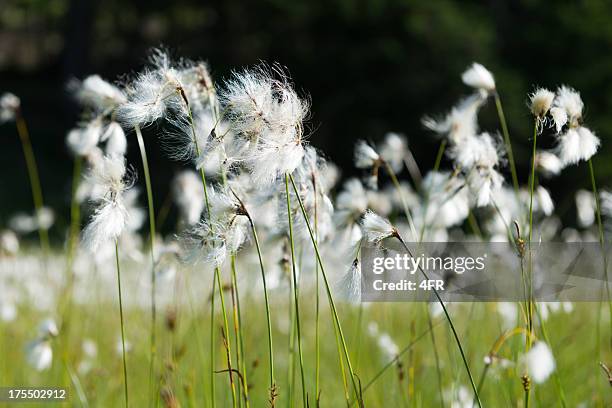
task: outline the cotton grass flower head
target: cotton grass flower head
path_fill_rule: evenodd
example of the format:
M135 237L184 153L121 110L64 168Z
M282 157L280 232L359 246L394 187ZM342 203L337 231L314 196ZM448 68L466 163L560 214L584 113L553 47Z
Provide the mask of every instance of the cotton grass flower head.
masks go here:
M404 165L404 160L408 153L408 142L404 136L393 132L390 132L385 135L385 138L379 149L381 158L390 166L395 173L399 173Z
M477 134L478 130L477 119L477 115L481 107L486 99L481 94L477 93L462 100L444 117L439 119L435 119L430 117L423 117L422 122L424 127L446 137L451 144L458 144Z
M15 95L9 92L5 92L0 97L0 124L11 121L15 120L16 115L20 108L20 99Z
M355 258L350 267L337 283L337 288L342 298L351 303L357 304L361 299L361 264L358 258Z
M486 91L487 93L491 93L495 91L496 87L495 81L492 73L489 71L482 65L478 63L474 62L466 71L464 71L461 77L462 80L466 85L479 90Z
M0 257L3 255L8 255L12 256L16 255L19 251L20 245L19 240L16 233L9 229L5 229L0 231Z
M201 179L198 174L191 170L185 170L176 175L172 184L172 191L174 199L179 211L181 222L187 225L195 225L199 220L205 205L204 194L204 190Z
M358 140L355 146L354 161L357 168L367 169L379 166L381 159L379 154L366 142L362 140Z
M45 371L51 367L53 359L53 352L49 339L38 339L29 343L26 348L26 354L27 362L37 371Z
M134 184L127 175L124 157L106 156L102 165L95 168L90 177L93 183L99 187L100 196L92 199L98 203L96 208L83 232L83 242L88 249L95 251L103 244L117 240L125 230L129 221L129 214L126 206L124 194Z
M279 67L269 68L263 64L252 69L234 73L232 79L228 81L220 95L220 100L232 129L239 138L238 142L244 143L247 147L242 155L241 160L252 175L253 181L259 184L269 184L284 174L292 172L299 165L304 154L304 123L309 111L309 103L298 96L285 73Z
M122 128L118 123L113 121L114 122L110 122L100 137L100 142L106 142L105 149L105 154L108 156L118 156L122 157L126 154L127 148L127 139L125 134Z
M555 94L547 89L543 88L539 88L530 95L530 101L529 106L532 113L535 117L540 118L544 118L550 109L555 98Z
M98 144L102 135L103 129L103 125L101 119L95 119L80 127L70 130L66 137L66 144L71 153L76 156L84 156L89 154Z
M75 96L80 103L86 106L102 111L111 110L127 101L126 97L122 90L106 81L98 75L90 75L81 82L73 82L71 87L75 89Z
M563 134L558 136L558 144L556 148L556 153L564 164L565 165L575 164L582 160L587 161L596 153L600 145L600 139L590 130L582 125L576 128L570 128Z
M546 343L539 341L538 340L524 357L524 363L531 379L536 383L540 384L546 381L553 372L554 372L556 365L552 351Z
M117 118L127 128L132 128L136 126L146 126L170 114L176 114L184 116L188 116L189 102L186 91L188 87L183 80L183 74L191 68L193 64L189 61L173 62L167 52L160 49L154 49L151 53L148 66L131 81L126 86L125 92L128 100L117 108Z
M361 224L366 239L369 243L377 245L381 243L385 239L391 237L399 237L399 234L396 228L386 219L380 216L372 211L368 210L364 215Z
M559 174L564 167L562 162L557 155L551 152L547 151L538 151L536 154L535 163L537 168L543 175L547 177L551 177Z
M577 191L575 196L575 200L577 215L577 219L579 226L586 228L592 225L595 221L595 215L596 203L595 198L592 192L582 189Z
M566 120L570 127L577 127L582 119L582 113L584 108L584 104L581 98L580 93L572 88L562 84L557 90L554 102L554 107L558 108L566 113ZM559 124L562 124L563 115L559 113Z

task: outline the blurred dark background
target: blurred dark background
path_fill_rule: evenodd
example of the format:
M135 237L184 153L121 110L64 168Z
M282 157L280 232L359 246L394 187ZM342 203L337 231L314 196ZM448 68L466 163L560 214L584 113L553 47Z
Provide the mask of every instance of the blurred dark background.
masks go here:
M526 106L527 94L537 85L553 88L564 82L581 91L586 104L586 123L601 137L603 148L594 160L600 185L611 185L612 81L612 3L603 0L550 2L530 0L505 1L357 0L177 1L145 0L0 0L0 93L8 90L20 96L39 164L46 202L57 210L60 227L67 220L72 163L64 144L65 134L79 118L79 110L66 91L66 81L96 73L112 81L143 66L149 48L163 44L171 49L174 55L208 60L216 80L221 82L231 70L263 60L287 65L298 88L312 96L311 141L343 169L344 176L352 174L352 149L357 138L380 140L388 130L407 134L418 164L424 169L432 167L438 143L419 123L422 115L446 112L468 89L460 83L460 73L473 61L481 62L494 73L505 108L520 174L525 182L529 166L532 120ZM26 169L13 122L0 126L0 198L0 226L16 211L32 208ZM583 164L568 170L560 179L542 182L551 188L561 210L570 209L575 189L589 186L587 166ZM166 158L156 143L148 143L157 205L168 192L170 178L181 165ZM489 131L499 129L493 103L481 113L481 126ZM133 142L129 160L138 167L139 159Z

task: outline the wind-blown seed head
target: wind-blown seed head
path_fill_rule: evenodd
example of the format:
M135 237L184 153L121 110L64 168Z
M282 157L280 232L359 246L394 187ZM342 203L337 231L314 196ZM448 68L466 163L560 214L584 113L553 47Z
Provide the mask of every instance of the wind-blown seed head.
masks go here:
M538 170L546 176L549 177L560 174L560 173L564 166L558 156L551 152L545 151L538 151L536 154L536 159L535 159Z
M355 146L355 150L354 157L356 167L365 169L370 168L374 166L380 161L380 157L378 153L366 142L362 140L358 140Z
M205 206L204 195L204 191L201 179L194 171L186 170L176 175L172 184L172 189L175 202L179 210L181 221L187 225L195 225L199 220Z
M66 144L72 154L76 156L86 156L97 146L100 141L103 129L102 121L94 119L83 127L76 128L69 131L66 137Z
M556 132L559 134L568 121L568 115L565 109L555 106L550 109L550 114L554 124Z
M595 198L592 192L582 189L577 191L575 197L575 201L577 213L577 218L579 226L585 228L590 226L594 224L595 219L595 215L596 203Z
M6 92L0 96L0 124L10 121L14 120L17 112L20 108L20 99L15 95L9 92Z
M554 371L556 366L553 354L548 345L538 340L524 357L524 362L530 377L534 382L539 384L545 382Z
M49 339L38 339L29 343L26 348L26 354L27 362L37 371L45 371L51 367L53 358L53 352Z
M566 112L570 127L575 127L579 125L579 122L582 118L582 112L584 108L584 104L581 98L580 93L572 88L565 85L563 85L557 89L556 97L554 101L554 106L561 109Z
M127 139L125 134L122 128L118 123L113 121L109 124L104 132L100 138L100 142L106 142L105 150L106 156L118 156L122 157L126 154L127 148Z
M487 70L484 66L478 63L474 63L465 71L464 71L461 77L463 82L468 86L473 88L490 92L494 91L496 87L494 78L491 72Z
M368 207L368 201L366 192L360 180L356 178L351 178L344 183L343 190L336 196L336 216L337 224L342 225L348 225L358 220L366 211Z
M486 99L481 94L477 93L462 100L442 119L434 119L430 117L426 117L422 119L422 124L428 129L447 137L451 144L458 144L477 134L478 129L477 120L477 115L480 108Z
M361 299L361 264L359 259L355 259L347 271L337 283L337 288L342 298L351 303L357 304Z
M408 142L404 136L396 133L391 132L386 134L385 138L379 149L381 158L392 168L394 172L399 173L404 165L404 160L408 152Z
M126 102L127 99L123 92L117 87L104 80L98 75L91 75L80 83L76 82L71 86L75 88L75 95L79 102L84 105L95 109L101 111L112 109Z
M304 122L308 115L309 103L298 96L284 73L277 68L275 70L280 79L273 79L271 69L261 65L253 69L234 73L232 79L228 81L220 95L220 100L226 112L226 116L234 132L247 147L244 151L241 159L246 165L256 183L269 184L285 173L293 171L299 165L304 154L303 138Z
M363 217L361 224L367 241L372 244L380 244L384 239L398 235L396 228L386 219L380 216L372 211L368 210Z
M555 95L554 93L544 88L538 88L535 92L530 95L530 109L533 115L538 118L542 118L546 116L552 105Z
M565 133L558 136L558 144L556 148L556 153L564 165L568 165L575 164L582 160L587 161L597 152L600 144L600 140L594 133L584 126L578 126L580 127L568 129Z
M126 170L124 158L115 156L106 156L101 166L95 167L89 177L92 183L98 186L99 196L91 199L99 203L91 217L89 223L83 231L83 243L89 249L94 251L107 242L117 241L128 225L129 215L125 202L124 192L133 185L130 180L126 180Z

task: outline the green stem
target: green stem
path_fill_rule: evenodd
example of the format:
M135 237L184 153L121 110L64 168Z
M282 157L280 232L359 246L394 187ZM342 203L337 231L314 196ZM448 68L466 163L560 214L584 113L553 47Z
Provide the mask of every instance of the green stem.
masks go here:
M335 304L327 276L324 267L316 240L306 211L294 180L291 174L287 174L291 183L296 196L312 242L317 260L320 267L331 311L341 342L345 359L349 369L352 385L357 399L360 400L360 392L355 379L355 375L348 350Z
M43 196L37 165L30 138L28 129L25 120L19 111L16 116L16 125L18 134L20 138L28 172L33 199L37 218L44 205ZM47 230L39 227L38 230L39 238L41 247L45 255L49 254L50 247L48 234Z
M589 159L588 162L591 182L596 205L596 213L598 225L599 239L600 244L603 256L603 263L605 286L608 302L610 321L610 325L612 329L612 300L610 292L607 270L607 256L605 250L605 242L604 231L601 214L601 208L600 199L598 193L592 159ZM612 347L612 339L611 337L610 342Z
M494 95L496 107L502 130L504 137L505 145L509 160L513 185L516 195L519 191L519 186L517 174L510 137L499 93L496 91Z
M235 295L234 304L234 322L236 342L237 367L242 370L242 379L241 383L244 397L245 406L249 408L248 389L248 385L244 349L243 330L241 315L240 302L237 277L236 268L236 254L232 252L231 259L231 267L233 294ZM240 362L242 362L242 367L240 363Z
M125 335L124 319L122 298L121 279L120 265L119 256L118 241L115 241L115 254L117 275L118 291L119 308L120 316L121 332L122 350L123 368L124 380L124 388L125 404L126 408L129 406L128 382L127 369L126 358Z
M289 191L289 174L285 173L285 185L286 199L288 223L291 255L293 286L293 293L296 321L298 352L301 380L303 406L307 405L303 360L302 347L299 304L299 290L297 276L295 257L295 252L293 232L292 213Z
M260 245L256 229L253 221L249 214L247 215L251 228L258 256L263 286L266 312L268 335L268 349L270 369L270 373L269 377L270 383L270 391L272 391L275 387L274 365L273 348L272 325L268 293L263 259Z
M385 160L384 164L387 171L400 197L406 218L407 218L410 228L415 240L417 238L417 234L415 226L407 203L401 188L399 181L396 176L395 173L389 164Z
M467 373L476 399L479 407L483 407L482 406L479 395L465 354L462 345L455 328L452 320L443 301L442 300L437 290L433 287L433 291L436 297L442 308L450 327L459 350ZM396 232L396 237L401 244L411 257L413 257L412 253L402 238ZM428 276L423 269L419 266L419 270L426 280L429 280Z
M155 249L155 238L156 234L154 205L152 187L147 155L143 137L139 125L135 125L134 129L136 134L144 172L147 197L147 201L149 220L149 235L150 243L151 265L150 279L151 287L150 295L151 301L150 343L149 383L149 392L152 397L158 393L153 388L155 369L156 345L156 298Z

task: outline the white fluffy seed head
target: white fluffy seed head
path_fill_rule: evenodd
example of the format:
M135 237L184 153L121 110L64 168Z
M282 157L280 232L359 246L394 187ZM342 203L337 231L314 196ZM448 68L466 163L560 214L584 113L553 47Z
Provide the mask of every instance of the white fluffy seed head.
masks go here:
M359 259L355 259L347 271L337 283L337 288L343 299L351 303L358 303L361 299L361 265Z
M86 156L96 147L100 140L103 130L102 121L95 119L88 123L83 127L76 128L69 131L66 137L66 144L71 153L76 156Z
M496 87L494 78L491 72L487 70L484 66L478 63L474 63L465 71L464 71L461 77L463 82L468 86L473 88L490 92L494 91Z
M404 136L396 133L391 132L386 134L385 138L379 149L381 158L390 165L394 172L400 172L404 164L404 160L408 152L408 142Z
M190 226L197 224L203 211L205 206L204 191L201 179L194 171L187 170L178 174L174 179L172 186L174 200L179 210L181 221L185 224Z
M595 213L596 205L595 198L592 192L585 190L577 190L575 197L575 201L577 213L577 218L579 226L585 228L590 226L594 224L595 218Z
M113 121L109 124L100 138L100 141L106 142L105 150L106 156L119 156L123 157L126 153L127 149L127 139L125 134L122 128L118 123Z
M304 121L307 117L309 109L308 101L299 97L286 76L279 67L269 68L263 64L253 69L234 73L232 79L227 82L219 97L226 113L226 118L229 122L233 131L246 148L243 151L241 159L249 170L256 183L269 184L285 173L294 171L300 163L304 153L303 139Z
M16 114L20 107L20 99L15 95L9 92L6 92L0 96L0 124L6 122L11 121L15 119Z
M582 118L582 112L584 108L584 104L581 98L580 93L572 88L565 85L563 85L557 89L556 97L554 101L554 106L560 108L566 112L569 122L570 127L575 127L579 125L579 122Z
M380 216L372 211L368 210L364 215L361 224L365 237L370 244L380 244L384 239L398 235L396 228L386 219Z
M45 339L37 339L27 345L26 350L26 358L29 365L37 371L43 371L48 369L51 367L53 358L53 352L49 340Z
M485 99L479 92L462 100L442 119L435 119L428 117L422 118L422 123L426 128L446 137L453 144L458 144L477 134L478 129L477 120L477 115Z
M555 94L547 89L543 88L538 88L535 92L530 95L530 109L533 115L538 118L543 118L547 114L551 107L555 96Z
M355 150L354 157L356 167L366 169L374 166L380 159L379 155L368 143L363 140L358 140L355 146Z
M80 103L82 104L101 111L114 108L126 102L127 99L123 92L117 87L104 80L98 75L91 75L76 86L76 96Z
M540 384L546 381L553 372L554 372L556 365L553 354L548 345L545 342L537 341L525 356L524 361L529 375L534 382Z
M536 155L536 165L539 171L544 175L548 177L558 175L564 167L562 162L557 155L551 152L547 151L538 151Z
M570 127L565 133L558 136L558 144L556 148L556 153L564 165L568 165L575 164L582 160L587 161L597 152L600 144L600 140L594 133L584 126L580 126L576 128Z

